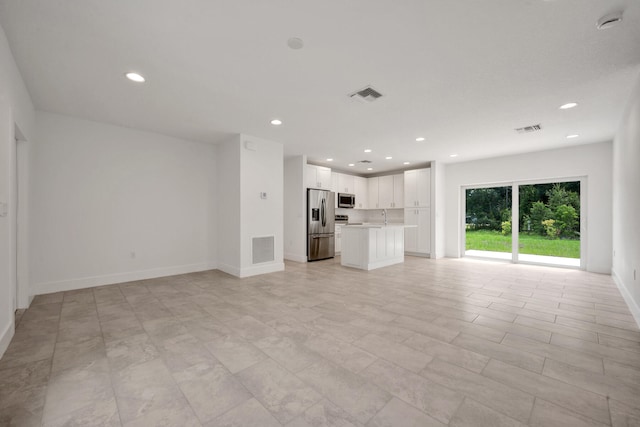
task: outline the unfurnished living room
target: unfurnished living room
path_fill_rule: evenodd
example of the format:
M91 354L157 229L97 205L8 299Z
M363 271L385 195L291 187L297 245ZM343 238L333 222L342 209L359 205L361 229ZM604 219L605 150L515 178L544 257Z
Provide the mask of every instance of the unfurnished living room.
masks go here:
M632 0L341 1L237 0L130 1L0 0L0 426L304 426L640 426L640 3Z

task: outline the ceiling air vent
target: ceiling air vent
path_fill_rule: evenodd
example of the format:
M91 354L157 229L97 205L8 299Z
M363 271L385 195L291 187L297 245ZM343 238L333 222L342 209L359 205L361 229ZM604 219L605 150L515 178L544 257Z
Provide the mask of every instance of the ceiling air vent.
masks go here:
M529 133L541 130L542 128L541 124L535 124L537 125L533 125L519 128L514 129L519 133L521 134L525 133Z
M360 90L350 94L349 95L352 99L363 100L367 101L372 102L383 96L382 94L370 86L368 86Z
M373 162L369 160L368 160L362 160L357 163L369 164Z

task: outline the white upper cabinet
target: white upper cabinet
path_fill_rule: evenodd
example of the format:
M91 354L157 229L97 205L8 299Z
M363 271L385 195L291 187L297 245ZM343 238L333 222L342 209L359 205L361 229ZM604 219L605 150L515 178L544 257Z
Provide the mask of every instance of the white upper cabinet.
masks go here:
M336 208L338 201L337 193L341 193L354 194L356 203L354 208L359 209L367 209L369 196L368 191L368 182L367 178L347 174L332 172L332 180L331 191L336 192Z
M355 180L353 175L342 174L338 174L338 188L337 192L344 193L355 194L355 186L354 188Z
M399 208L403 207L404 199L404 174L399 174L370 178L369 179L369 208L378 208L382 209L395 208Z
M382 176L378 177L379 181L378 192L378 208L391 208L394 200L394 180L393 176Z
M342 192L339 187L339 178L341 174L336 172L331 171L331 183L330 190L336 193L336 203L337 201L337 193Z
M332 177L330 168L308 164L306 168L306 180L307 188L313 188L330 190Z
M378 176L373 178L367 178L368 183L367 188L368 186L368 209L375 209L379 208L379 180Z
M402 208L404 205L404 174L393 175L393 199L391 207L396 208Z
M368 202L369 198L368 182L367 178L361 177L354 177L354 191L356 204L355 209L366 209L370 206Z
M407 171L404 172L404 207L430 207L431 179L431 169L429 168Z

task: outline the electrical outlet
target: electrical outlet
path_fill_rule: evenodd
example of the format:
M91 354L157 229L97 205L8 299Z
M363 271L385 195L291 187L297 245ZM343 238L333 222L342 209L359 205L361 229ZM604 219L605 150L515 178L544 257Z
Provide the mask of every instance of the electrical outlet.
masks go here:
M135 251L131 251L130 254L131 258L134 259L136 258L136 253Z

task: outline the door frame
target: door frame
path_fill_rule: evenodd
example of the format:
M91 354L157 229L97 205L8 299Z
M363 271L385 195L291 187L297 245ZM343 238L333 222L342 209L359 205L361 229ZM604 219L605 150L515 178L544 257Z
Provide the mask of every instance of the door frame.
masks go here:
M14 124L14 136L12 169L11 174L12 188L10 213L11 217L12 277L12 281L14 285L14 310L28 308L32 299L29 291L28 246L28 238L29 223L28 218L29 206L29 144L17 124Z

